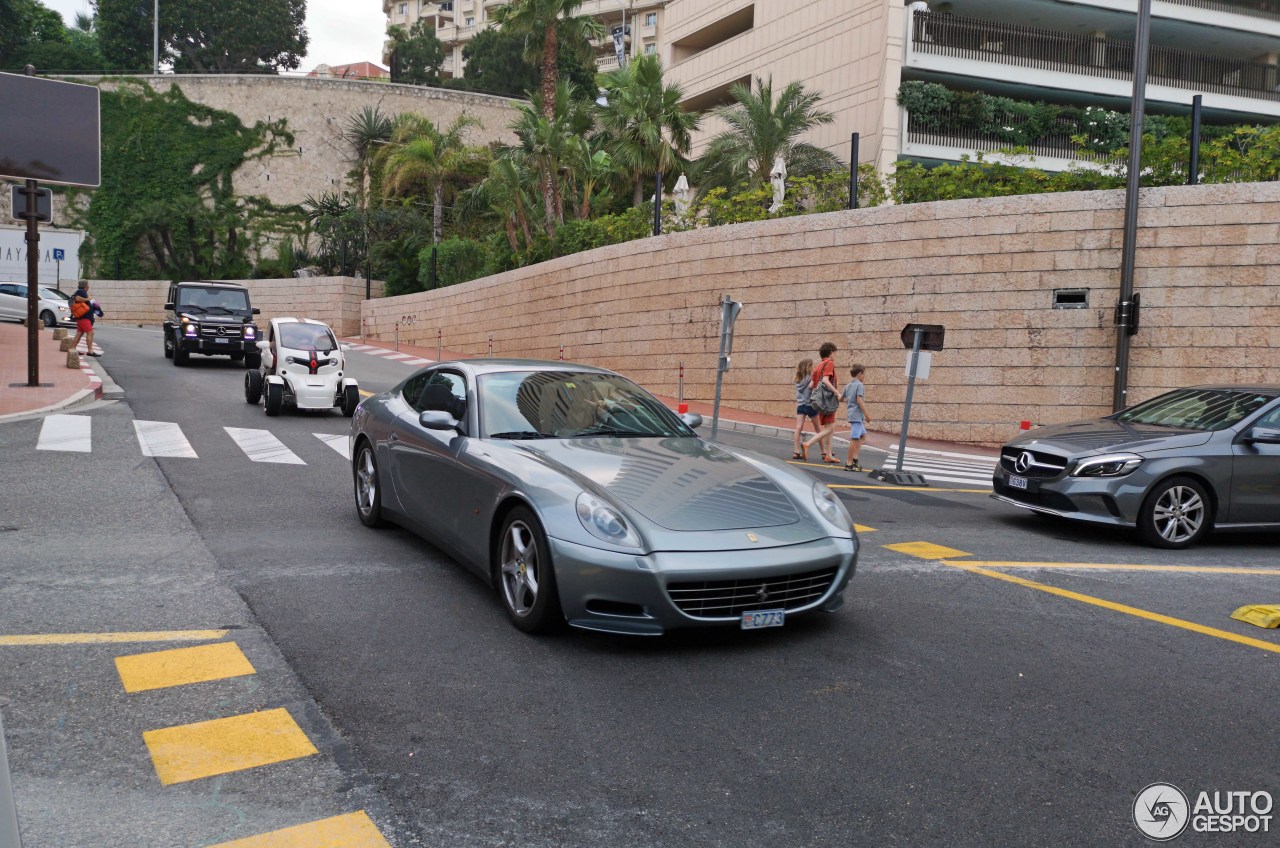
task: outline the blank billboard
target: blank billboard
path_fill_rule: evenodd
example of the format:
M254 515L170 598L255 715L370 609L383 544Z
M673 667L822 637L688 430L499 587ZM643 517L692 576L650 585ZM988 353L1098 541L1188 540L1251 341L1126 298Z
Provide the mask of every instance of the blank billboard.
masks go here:
M0 177L37 180L44 183L97 187L100 183L100 114L98 89L92 86L4 73L0 73Z

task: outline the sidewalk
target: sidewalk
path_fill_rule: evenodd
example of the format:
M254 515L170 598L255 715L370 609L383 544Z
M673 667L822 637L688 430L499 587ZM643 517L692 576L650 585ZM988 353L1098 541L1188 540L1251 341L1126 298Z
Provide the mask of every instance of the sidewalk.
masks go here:
M794 427L794 416L788 417L731 408L722 403L719 430L755 433L765 436L791 440ZM341 339L342 342L373 349L356 351L366 353L385 352L401 360L415 359L432 362L437 360L436 348L401 344L397 350L394 344L379 340L351 337ZM908 448L921 451L944 452L994 460L1000 456L997 448L917 438L908 436ZM896 451L899 441L898 434L868 431L865 446L886 451ZM688 401L689 411L701 414L706 421L701 431L704 435L710 432L712 407L710 402ZM843 409L838 422L834 443L843 446L847 444L847 439L841 437L841 431L847 434L848 428L843 419ZM477 357L444 349L439 354L441 360L468 359ZM677 405L676 398L659 394L654 395L674 409ZM806 424L806 438L812 434L812 426Z
M60 342L53 340L51 331L42 328L39 333L39 387L28 387L27 327L16 322L4 321L0 323L0 422L12 417L28 414L53 411L99 399L103 396L103 372L98 370L94 359L81 356L81 369L66 368L66 353L60 351Z

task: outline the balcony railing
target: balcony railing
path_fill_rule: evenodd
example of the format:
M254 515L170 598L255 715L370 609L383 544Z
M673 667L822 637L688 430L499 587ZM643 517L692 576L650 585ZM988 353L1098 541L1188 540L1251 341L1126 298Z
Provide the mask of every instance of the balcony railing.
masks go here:
M1176 5L1183 5L1212 10L1280 20L1280 0L1168 0Z
M938 13L916 12L912 22L912 41L915 52L1122 80L1132 80L1134 51L1132 42L963 18ZM1240 60L1163 46L1150 47L1148 83L1280 102L1280 70L1276 65Z
M1072 141L1072 137L1086 132L1076 119L1058 116L1047 131L1038 131L1033 141L1022 141L1028 121L1027 116L1011 115L1002 116L1003 132L985 132L974 127L971 120L954 108L932 113L925 117L907 113L907 142L960 148L969 151L995 151L1015 147L1024 148L1037 157L1087 161L1095 161L1097 157L1086 154Z

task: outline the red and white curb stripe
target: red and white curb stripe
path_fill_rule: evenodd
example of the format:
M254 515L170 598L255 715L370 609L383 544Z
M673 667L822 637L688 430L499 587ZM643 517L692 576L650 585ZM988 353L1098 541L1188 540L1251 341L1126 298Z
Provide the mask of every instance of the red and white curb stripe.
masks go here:
M392 349L357 343L349 343L348 350L374 356L379 356L392 361L398 361L403 364L418 367L434 364L435 360L426 359L403 353L398 352Z

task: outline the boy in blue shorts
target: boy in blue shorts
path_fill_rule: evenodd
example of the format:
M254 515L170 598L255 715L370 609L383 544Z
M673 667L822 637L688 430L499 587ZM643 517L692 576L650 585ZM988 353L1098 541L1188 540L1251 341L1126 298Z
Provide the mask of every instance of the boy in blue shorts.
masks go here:
M850 433L847 457L844 467L845 471L865 471L857 459L866 434L865 424L870 422L871 418L867 412L864 400L865 388L861 378L866 368L860 364L853 364L850 370L851 379L843 389L843 400L846 404Z

